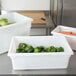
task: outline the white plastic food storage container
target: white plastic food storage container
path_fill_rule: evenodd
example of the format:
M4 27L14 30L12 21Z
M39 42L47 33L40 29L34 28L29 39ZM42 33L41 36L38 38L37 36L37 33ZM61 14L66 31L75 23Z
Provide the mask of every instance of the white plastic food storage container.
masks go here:
M14 37L11 42L10 48L8 54L8 55L11 59L14 71L15 70L19 70L34 69L57 69L66 68L68 67L68 63L71 56L72 54L73 56L73 53L69 45L68 44L68 43L65 38L66 37L60 36L56 37L58 36L30 36L32 37L28 36L24 37L26 36L23 37ZM32 45L33 47L40 46L48 47L52 45L57 46L55 47L60 47L60 46L64 48L64 52L60 52L48 53L16 53L16 50L20 42L21 44L22 42L25 43Z
M56 27L51 33L54 35L61 35L65 36L68 42L73 50L76 50L76 36L74 36L63 34L57 32L71 32L76 34L76 28L66 26L62 26L60 25Z
M30 34L30 31L32 19L21 15L17 13L7 13L9 14L0 15L0 18L7 18L8 20L8 22L15 22L15 23L8 25L0 27L0 53L3 53L9 50L9 48L10 42L12 37L15 36L28 35Z

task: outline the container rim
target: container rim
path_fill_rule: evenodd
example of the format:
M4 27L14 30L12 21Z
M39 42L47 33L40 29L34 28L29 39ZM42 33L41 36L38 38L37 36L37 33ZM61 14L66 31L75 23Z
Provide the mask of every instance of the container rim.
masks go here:
M9 12L9 13L1 15L0 16L5 16L11 14L13 14L21 16L24 18L27 18L27 22L26 20L18 22L15 22L15 23L3 26L0 27L0 29L8 28L9 27L13 26L17 26L17 24L29 22L29 21L32 22L34 20L32 18L25 16L22 15L18 13L14 12Z
M63 34L59 33L55 31L57 28L70 28L74 29L76 28L65 26L59 25L50 33L54 34L54 33L62 35L73 38L76 38L76 36L74 36Z
M67 44L69 48L70 51L68 52L58 52L46 53L19 53L13 52L12 54L11 50L13 50L11 48L13 44L14 39L21 38L27 38L31 37L29 38L34 37L38 37L36 38L40 37L38 38L43 37L44 39L44 37L48 38L46 37L51 37L49 38L54 37L58 37L56 36L30 36L32 37L28 36L16 36L12 38L9 50L8 52L8 56L33 56L38 55L36 56L42 55L42 56L46 55L44 56L51 55L74 55L73 51L72 50L68 44L67 42ZM60 36L63 38L64 38L66 37ZM64 40L67 41L66 39Z
M57 53L54 52L52 53L8 53L7 55L11 57L12 56L53 56L51 55L56 56L56 55L59 56L69 56L74 55L74 53L70 54L67 54L63 52L55 52Z

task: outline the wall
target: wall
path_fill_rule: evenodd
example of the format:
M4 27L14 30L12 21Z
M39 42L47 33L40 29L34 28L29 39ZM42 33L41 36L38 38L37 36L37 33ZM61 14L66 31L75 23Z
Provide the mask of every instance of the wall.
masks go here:
M2 9L7 10L50 10L50 0L1 0L2 4Z

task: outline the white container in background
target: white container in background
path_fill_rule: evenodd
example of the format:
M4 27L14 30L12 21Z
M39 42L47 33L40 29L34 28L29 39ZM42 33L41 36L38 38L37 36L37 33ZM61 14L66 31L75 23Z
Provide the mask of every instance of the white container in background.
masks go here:
M66 26L62 26L60 25L56 27L51 33L54 35L61 35L65 36L69 44L73 50L76 50L76 36L73 36L64 34L58 33L61 32L71 32L76 34L76 28Z
M70 47L66 39L64 38L66 37L60 36L26 36L22 37L16 36L18 37L13 37L11 42L9 52L8 50L8 55L11 59L13 68L15 70L20 70L35 69L60 69L67 68L68 66L69 60L71 56L72 55L73 55L72 49ZM16 53L16 50L19 44L20 43L26 43L32 45L33 47L40 46L48 47L52 45L57 46L55 47L60 47L60 46L64 48L64 52L47 53Z
M15 23L8 25L0 27L0 54L5 52L9 50L10 42L12 37L15 36L29 35L30 33L30 31L32 19L21 15L17 13L7 13L9 14L0 15L0 18L7 18L9 22L15 22Z

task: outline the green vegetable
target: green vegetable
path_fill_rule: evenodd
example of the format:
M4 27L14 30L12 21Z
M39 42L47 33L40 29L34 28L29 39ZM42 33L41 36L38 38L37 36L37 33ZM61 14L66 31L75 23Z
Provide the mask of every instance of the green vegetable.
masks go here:
M22 49L18 49L20 48L16 49L16 53L22 53Z
M23 49L24 50L27 46L28 45L24 43L20 43L18 47L19 49Z
M34 52L34 48L32 46L28 45L24 50L24 52L30 53Z
M1 18L0 21L0 26L8 25L8 19L4 18Z
M51 46L47 48L46 48L42 46L38 46L34 48L32 46L25 43L19 43L17 50L16 48L16 53L36 53L49 52L64 52L64 48L62 47L57 47Z
M55 49L57 49L57 52L64 52L64 51L63 47L59 47Z
M40 52L40 51L39 47L35 47L37 48L34 48L34 53L36 53Z
M32 46L28 45L25 43L20 43L17 50L16 49L16 53L29 53L34 52L34 48Z
M11 22L9 23L7 18L1 18L0 21L0 26L3 26L15 23L16 22Z
M53 46L49 46L51 47L47 48L47 52L56 52L56 48Z
M39 46L35 48L34 49L34 53L43 52L45 52L45 48L43 46Z

